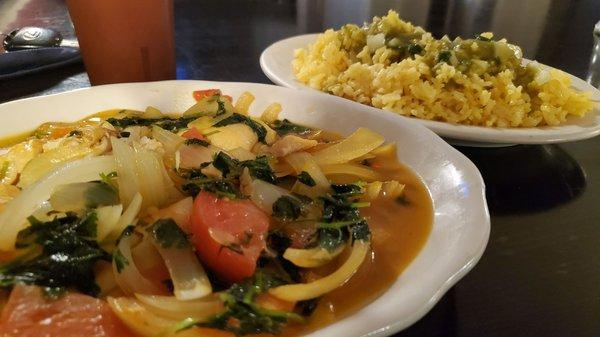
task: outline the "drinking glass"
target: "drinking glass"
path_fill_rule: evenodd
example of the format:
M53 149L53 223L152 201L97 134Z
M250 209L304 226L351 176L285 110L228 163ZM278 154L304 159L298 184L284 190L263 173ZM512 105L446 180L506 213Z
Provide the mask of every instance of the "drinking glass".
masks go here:
M93 85L112 83L150 81L171 79L175 78L175 54L173 37L174 33L173 14L173 0L66 0L67 4L79 43L87 72Z

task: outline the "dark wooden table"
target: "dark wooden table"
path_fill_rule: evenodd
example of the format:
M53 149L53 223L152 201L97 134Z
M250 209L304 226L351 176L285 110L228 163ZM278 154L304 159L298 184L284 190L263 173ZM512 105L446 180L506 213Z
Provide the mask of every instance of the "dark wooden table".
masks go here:
M594 139L558 145L516 146L501 148L458 148L478 166L485 180L492 221L491 237L486 252L477 266L441 299L431 312L420 321L396 336L600 336L600 137ZM270 82L260 71L258 60L261 51L276 40L297 34L320 31L326 27L336 27L345 22L360 22L395 7L405 19L423 26L439 37L444 34L470 36L482 31L493 31L522 46L525 56L564 70L582 78L586 77L592 46L592 27L600 18L600 2L596 0L429 0L425 1L273 0L175 0L177 59L177 77L181 79L199 79L233 81ZM0 31L28 24L48 26L58 29L69 38L74 34L61 0L1 0L0 5ZM81 64L0 83L0 101L59 92L89 86L89 82Z

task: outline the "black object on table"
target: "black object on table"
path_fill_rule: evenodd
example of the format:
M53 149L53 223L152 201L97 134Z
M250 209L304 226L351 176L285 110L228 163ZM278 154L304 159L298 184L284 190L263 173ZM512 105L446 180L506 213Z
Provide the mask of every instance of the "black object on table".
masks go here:
M457 147L478 166L485 180L492 219L491 237L486 251L477 266L442 298L429 314L414 325L395 335L399 337L450 336L464 337L477 336L558 336L600 337L600 137L566 144L536 146L519 146L491 149ZM600 18L600 3L596 0L525 0L517 1L483 0L377 1L317 0L227 0L215 1L175 0L177 63L177 78L270 83L260 70L258 59L262 50L275 41L292 35L315 32L347 22L358 22L386 12L388 8L395 8L402 17L422 26L438 36L442 34L469 36L485 31L492 31L522 46L525 56L585 78L593 43L592 34L593 26ZM7 83L0 83L0 101L90 86L82 67L75 65L31 76L16 78ZM48 7L57 22L69 29L65 8L55 7ZM61 4L59 0L29 0L33 3Z

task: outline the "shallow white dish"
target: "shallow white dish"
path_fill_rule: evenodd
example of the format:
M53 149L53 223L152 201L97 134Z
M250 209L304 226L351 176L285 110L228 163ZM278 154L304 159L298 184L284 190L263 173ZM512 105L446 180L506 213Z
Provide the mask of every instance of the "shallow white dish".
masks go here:
M440 136L462 141L460 145L479 145L476 143L488 143L511 144L542 144L568 142L590 138L600 134L600 107L597 103L595 109L583 118L569 118L566 124L554 127L514 128L494 128L451 124L444 122L424 120L415 118L403 117L414 121L432 130ZM260 58L260 64L264 74L276 84L297 89L313 89L296 80L292 72L291 65L294 49L304 48L315 41L318 34L307 34L284 39L273 44L264 50ZM572 86L578 90L592 92L592 100L600 103L600 91L581 79L571 75L573 82ZM363 105L367 109L383 110L379 109Z
M399 159L416 171L426 183L434 203L434 222L432 232L421 252L386 293L371 304L349 317L309 335L313 337L336 336L352 337L367 336L388 336L412 324L428 312L441 296L476 264L485 249L490 231L490 222L485 196L484 183L478 170L469 160L429 130L410 119L402 118L394 114L382 114L376 109L365 109L360 105L338 97L262 84L191 81L167 81L161 82L107 85L47 96L19 100L0 105L0 137L31 130L46 121L74 121L99 111L116 108L145 109L149 104L167 112L183 111L193 103L192 90L218 88L235 98L245 91L250 91L257 97L250 110L258 114L272 102L280 102L284 108L281 117L297 122L347 134L362 125L380 133L389 141L397 142Z

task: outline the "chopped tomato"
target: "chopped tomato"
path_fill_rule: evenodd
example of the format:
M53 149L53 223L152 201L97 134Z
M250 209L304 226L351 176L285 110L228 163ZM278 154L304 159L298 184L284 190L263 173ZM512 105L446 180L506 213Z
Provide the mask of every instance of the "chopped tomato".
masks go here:
M249 200L232 200L225 198L218 198L215 194L203 191L196 197L192 214L192 230L194 242L203 264L212 270L223 280L229 282L236 282L251 276L255 271L257 259L266 246L265 240L269 224L269 217Z
M187 139L195 139L206 140L206 139L201 132L197 129L193 127L183 133L182 136L183 137Z
M232 101L232 97L228 95L222 95L221 90L219 89L205 89L207 90L202 90L194 91L193 94L194 99L197 101L201 100L202 98L209 97L217 95L219 95L223 97L231 102Z
M196 101L198 101L202 99L202 98L209 97L217 95L221 95L221 90L219 89L207 89L205 90L198 90L193 92L193 96Z
M55 300L46 299L39 287L18 285L12 291L8 302L2 311L0 318L0 336L5 337L43 337L77 337L81 336L92 337L131 337L135 336L123 324L104 301L85 295L74 293L68 293Z

